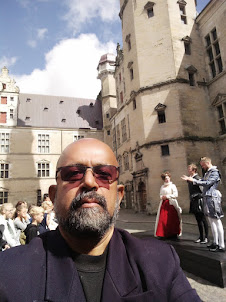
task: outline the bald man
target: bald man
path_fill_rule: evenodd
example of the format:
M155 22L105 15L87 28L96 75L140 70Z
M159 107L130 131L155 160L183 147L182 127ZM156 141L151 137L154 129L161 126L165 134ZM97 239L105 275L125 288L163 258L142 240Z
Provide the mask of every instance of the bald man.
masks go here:
M125 231L117 229L114 226L124 192L124 187L118 184L119 170L117 161L113 152L107 145L97 139L82 139L68 146L63 152L58 161L56 171L56 185L52 185L49 190L49 195L54 204L55 210L59 225L58 230L47 232L34 239L26 246L9 250L0 254L0 301L35 302L47 301L64 302L127 302L154 302L175 301L180 302L201 301L194 290L190 286L180 267L178 257L173 248L169 245L154 239L141 240L134 237Z

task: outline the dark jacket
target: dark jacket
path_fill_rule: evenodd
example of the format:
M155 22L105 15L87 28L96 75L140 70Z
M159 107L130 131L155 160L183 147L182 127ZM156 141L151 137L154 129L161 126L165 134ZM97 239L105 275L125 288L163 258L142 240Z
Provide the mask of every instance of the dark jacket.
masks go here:
M179 265L179 259L173 247L165 243L152 238L143 240L135 238L126 231L115 229L113 236L109 244L105 274L102 293L102 302L195 302L201 302L195 291L190 286ZM28 245L17 247L0 254L0 302L41 302L45 301L58 302L85 302L85 298L78 274L71 256L71 251L58 230L47 232L36 238Z
M24 231L24 233L26 237L26 244L30 243L30 241L34 238L38 236L38 226L34 224L30 223Z

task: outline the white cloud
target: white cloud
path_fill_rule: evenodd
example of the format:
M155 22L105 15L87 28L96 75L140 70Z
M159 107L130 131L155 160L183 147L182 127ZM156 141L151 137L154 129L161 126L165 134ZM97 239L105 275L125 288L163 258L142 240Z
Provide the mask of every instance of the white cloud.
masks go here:
M37 37L39 40L43 40L45 36L48 31L47 28L41 28L37 29Z
M17 60L17 57L8 57L4 56L0 58L0 66L6 66L7 68L15 64Z
M97 66L101 56L107 52L115 53L116 46L112 41L105 44L101 43L94 34L82 34L76 39L71 39L63 40L53 48L50 52L46 54L46 66L44 70L36 69L29 75L14 76L20 89L21 93L31 93L79 97L86 98L96 98L101 88L101 82L97 78Z
M68 22L68 26L74 31L74 33L78 32L83 24L91 22L91 20L95 18L99 18L103 21L108 22L114 21L118 19L119 7L119 0L88 0L84 1L76 0L65 0L65 4L67 5L68 9L68 13L63 18Z
M28 40L27 42L28 46L30 46L32 48L36 48L37 44L37 41L33 40Z

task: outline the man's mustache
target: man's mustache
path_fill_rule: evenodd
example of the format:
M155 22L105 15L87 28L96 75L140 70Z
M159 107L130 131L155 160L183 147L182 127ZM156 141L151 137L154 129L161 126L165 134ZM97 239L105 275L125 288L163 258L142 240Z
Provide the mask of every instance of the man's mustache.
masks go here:
M71 206L70 206L72 210L76 210L81 207L84 203L84 200L87 199L94 199L98 204L99 205L103 207L103 209L107 210L107 203L105 197L99 194L94 191L91 191L87 192L83 192L78 194L72 201Z

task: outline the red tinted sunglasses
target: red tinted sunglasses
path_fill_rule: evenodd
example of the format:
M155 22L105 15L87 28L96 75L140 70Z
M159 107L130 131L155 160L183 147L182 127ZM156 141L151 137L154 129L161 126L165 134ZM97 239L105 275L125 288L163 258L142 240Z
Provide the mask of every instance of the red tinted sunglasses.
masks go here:
M60 167L56 170L56 179L57 177L57 173L61 171L61 178L63 181L74 182L79 181L83 178L85 174L87 169L91 169L95 178L96 181L99 186L106 186L106 184L110 184L117 180L119 176L119 167L118 167L111 165L99 165L92 167L90 167L78 164L73 165Z

